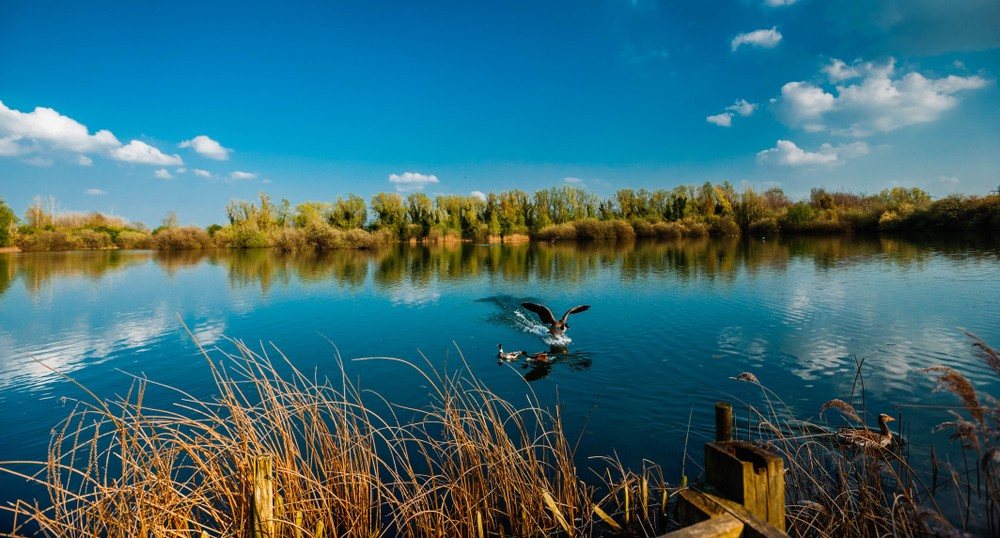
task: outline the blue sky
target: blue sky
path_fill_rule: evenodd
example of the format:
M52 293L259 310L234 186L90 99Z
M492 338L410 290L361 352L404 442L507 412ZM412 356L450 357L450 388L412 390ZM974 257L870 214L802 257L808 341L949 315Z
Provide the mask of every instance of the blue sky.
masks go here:
M516 188L531 190L569 182L607 196L622 187L665 188L710 180L764 188L777 185L796 198L817 186L871 193L893 185L919 186L935 194L984 193L1000 184L1000 93L1000 3L995 1L757 0L671 2L662 0L481 3L471 2L105 2L87 4L0 1L0 193L20 214L36 195L54 195L63 210L103 210L155 224L172 208L185 223L222 222L228 200L253 198L259 190L294 201L331 200L349 191L366 196L380 191L465 193Z

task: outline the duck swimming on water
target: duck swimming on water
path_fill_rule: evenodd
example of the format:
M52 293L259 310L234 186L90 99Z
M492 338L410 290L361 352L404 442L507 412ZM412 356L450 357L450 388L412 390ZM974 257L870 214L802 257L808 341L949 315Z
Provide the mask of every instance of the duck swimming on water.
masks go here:
M581 305L573 307L566 311L562 318L557 320L552 313L550 309L542 305L528 302L525 302L520 305L528 310L537 314L542 323L550 326L548 333L554 336L561 336L570 328L567 319L571 314L583 312L590 309L590 305Z
M879 431L866 428L842 428L838 430L836 435L838 440L843 444L849 447L864 449L883 449L888 447L892 442L892 433L888 426L888 422L896 420L888 414L883 413L878 416L878 422L880 427Z
M502 344L498 344L498 352L497 356L499 360L515 360L519 358L524 352L523 351L503 352Z
M536 363L547 363L549 360L549 354L546 352L542 352L534 354L529 354L524 351L520 352L525 355L529 362Z

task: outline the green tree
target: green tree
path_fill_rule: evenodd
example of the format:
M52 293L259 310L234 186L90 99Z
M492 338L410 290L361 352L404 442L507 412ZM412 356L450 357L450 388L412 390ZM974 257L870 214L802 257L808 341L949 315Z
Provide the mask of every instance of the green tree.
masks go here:
M17 216L14 212L6 203L4 199L0 196L0 247L6 247L11 245L13 240L13 233L18 220Z
M406 200L407 212L411 224L418 228L419 237L427 237L434 223L434 216L435 212L433 202L426 194L417 192L408 195Z
M371 203L371 207L375 215L375 219L374 226L379 229L390 229L398 233L402 231L406 224L407 209L401 196L396 193L390 193L380 192L372 197Z
M349 194L346 199L339 197L333 205L329 215L329 222L334 226L345 230L363 228L367 220L367 206L363 198L354 194Z

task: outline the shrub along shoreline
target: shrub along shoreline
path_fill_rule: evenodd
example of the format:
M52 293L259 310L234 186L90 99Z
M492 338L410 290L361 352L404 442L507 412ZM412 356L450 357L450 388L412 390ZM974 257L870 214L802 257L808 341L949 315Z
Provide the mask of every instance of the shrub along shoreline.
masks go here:
M519 190L491 193L485 197L413 193L405 197L395 193L377 193L369 201L352 194L332 202L306 202L293 206L287 199L275 204L263 191L256 202L234 200L226 207L227 225L214 224L204 228L180 225L173 211L154 230L141 223L99 213L59 212L54 198L37 198L20 219L0 198L0 248L15 247L25 250L135 249L274 248L285 251L379 248L395 242L507 242L574 240L632 240L638 238L675 238L685 236L719 236L882 232L905 233L1000 232L1000 195L974 196L953 195L935 200L919 188L892 188L872 196L813 189L808 200L792 202L778 187L759 193L750 188L738 193L728 181L718 186L707 182L700 187L682 186L669 190L621 189L608 199L572 186L553 187L530 194Z

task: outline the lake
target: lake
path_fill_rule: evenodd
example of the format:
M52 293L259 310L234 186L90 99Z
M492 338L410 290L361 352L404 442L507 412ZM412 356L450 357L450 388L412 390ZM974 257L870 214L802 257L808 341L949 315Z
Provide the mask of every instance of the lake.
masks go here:
M679 481L686 433L690 427L689 476L698 475L702 443L713 435L713 402L724 400L754 403L761 401L758 388L730 379L744 371L753 373L804 418L815 418L826 399L847 397L854 381L855 359L862 359L869 424L880 411L907 416L912 457L922 457L931 441L947 449L947 433L931 434L931 426L948 417L943 410L908 406L954 404L951 395L930 392L934 383L915 369L943 363L963 372L978 387L1000 396L998 377L974 358L965 329L1000 347L1000 245L996 240L917 242L892 238L842 236L751 239L689 239L662 243L399 246L385 251L290 255L271 251L164 252L120 251L0 254L0 460L44 459L51 430L69 410L67 399L87 397L67 376L105 398L126 392L134 373L208 397L211 379L196 344L232 349L227 337L283 352L300 368L335 375L338 352L351 378L403 405L427 404L427 387L410 369L388 361L352 361L362 357L398 357L444 369L467 367L491 389L518 404L532 390L544 405L560 403L570 439L580 438L577 463L591 466L590 456L617 455L627 466L640 467L644 459L663 465L668 480ZM572 316L567 349L547 368L497 363L497 343L509 350L545 351L550 348L519 304L527 300L549 304L558 315L575 304L591 304L590 311ZM0 479L0 498L4 503L25 489L24 481L3 475Z

